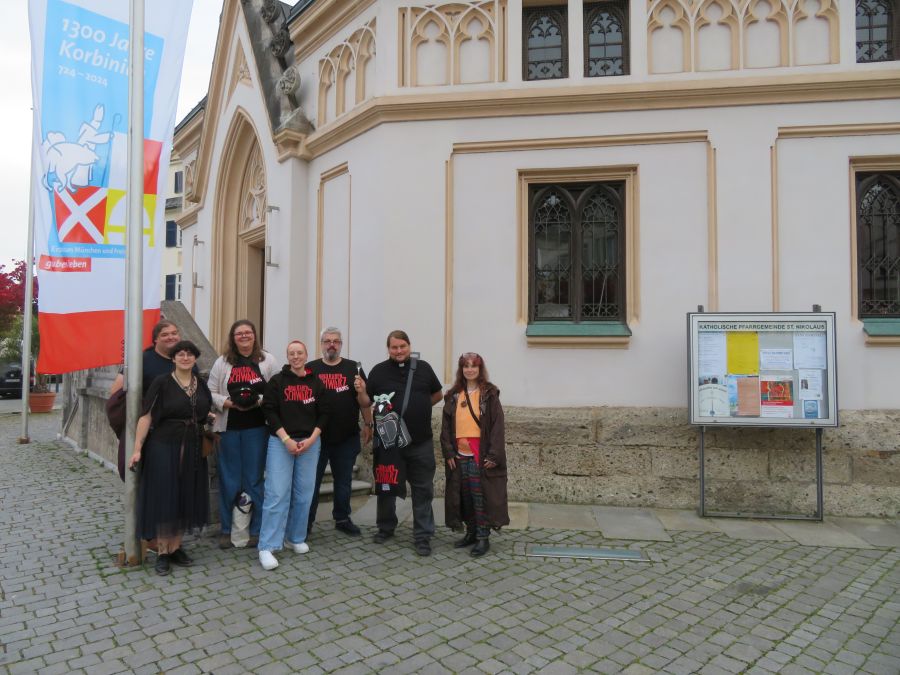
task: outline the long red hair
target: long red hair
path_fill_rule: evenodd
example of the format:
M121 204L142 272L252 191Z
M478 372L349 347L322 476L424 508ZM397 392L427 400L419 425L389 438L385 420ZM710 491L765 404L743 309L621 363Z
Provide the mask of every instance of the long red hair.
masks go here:
M462 353L458 360L458 366L455 377L454 383L447 394L461 393L466 387L466 381L463 372L463 367L468 363L479 368L479 373L476 381L480 390L489 382L489 378L484 359L481 355L473 352Z

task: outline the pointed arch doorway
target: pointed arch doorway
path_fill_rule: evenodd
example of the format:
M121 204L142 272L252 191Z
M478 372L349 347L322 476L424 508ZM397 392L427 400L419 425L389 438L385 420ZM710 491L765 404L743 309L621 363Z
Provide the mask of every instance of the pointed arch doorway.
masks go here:
M267 208L267 184L265 168L257 134L248 116L243 111L237 110L226 140L217 188L212 251L212 299L210 315L210 339L219 350L226 344L230 325L238 319L250 319L257 327L259 341L263 344L265 311L265 259Z

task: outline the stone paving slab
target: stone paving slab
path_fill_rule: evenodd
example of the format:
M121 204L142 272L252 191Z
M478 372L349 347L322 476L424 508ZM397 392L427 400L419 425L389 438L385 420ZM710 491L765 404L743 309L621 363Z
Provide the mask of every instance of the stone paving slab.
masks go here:
M578 505L548 504L530 504L528 518L529 528L569 529L574 529L585 531L600 532L600 527L590 510Z
M799 544L811 546L822 546L848 548L872 548L872 544L831 522L816 522L780 521L772 524Z
M32 446L15 446L16 419L0 417L0 673L319 673L881 673L897 675L900 666L900 546L859 549L800 544L772 527L784 539L737 539L723 532L669 530L670 541L612 539L598 532L533 526L492 535L489 555L478 559L451 545L457 536L442 528L433 539L434 555L423 559L414 552L408 528L380 547L370 543L374 526L361 523L364 537L349 537L324 524L316 529L308 555L281 552L278 570L263 572L253 550L218 550L213 536L190 537L185 544L197 563L157 578L151 565L123 572L111 564L121 542L121 486L114 474L52 440L59 423L59 414L35 420ZM532 545L641 549L654 562L638 564L608 561L526 558L524 552Z
M766 541L791 541L791 536L780 530L770 521L754 520L735 518L712 518L711 521L725 534L731 538L741 540Z
M508 511L510 518L510 524L507 528L511 530L527 529L529 526L529 517L530 509L528 504L520 502L510 502L508 505Z
M591 509L605 537L611 539L627 539L643 541L673 541L666 532L662 524L652 510L620 507L595 506Z
M712 532L721 532L721 529L713 519L700 517L696 511L688 510L662 509L652 509L651 511L667 531Z
M826 517L826 522L830 522L866 541L873 546L882 546L900 548L900 527L897 523L871 518Z

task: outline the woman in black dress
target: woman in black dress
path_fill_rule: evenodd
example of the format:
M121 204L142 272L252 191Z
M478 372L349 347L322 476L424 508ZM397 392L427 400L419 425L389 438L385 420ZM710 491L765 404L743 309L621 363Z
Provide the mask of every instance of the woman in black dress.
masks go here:
M155 568L158 575L167 575L171 565L188 566L194 562L180 546L184 530L202 527L208 522L208 491L207 462L201 452L201 431L211 409L212 399L207 384L192 372L200 350L191 342L184 340L174 345L170 353L176 367L172 373L161 375L154 380L144 399L143 414L137 425L134 452L129 466L141 466L137 505L137 533L143 540L157 539L157 557Z

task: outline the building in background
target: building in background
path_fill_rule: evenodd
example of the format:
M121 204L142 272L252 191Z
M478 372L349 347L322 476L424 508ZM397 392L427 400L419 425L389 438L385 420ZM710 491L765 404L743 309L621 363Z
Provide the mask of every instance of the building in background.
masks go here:
M178 226L177 221L183 209L184 177L183 163L178 155L177 151L173 151L168 170L167 193L165 214L166 222L165 248L163 252L162 263L162 292L161 297L165 300L182 300L182 270L183 266L182 251L182 229Z
M900 400L895 374L900 371L900 53L897 0L614 0L302 1L292 8L272 0L225 0L207 100L178 126L174 147L184 163L185 203L178 221L193 249L183 260L183 279L191 279L188 307L216 345L236 318L252 318L275 353L292 337L313 343L322 326L344 327L345 351L369 365L384 358L384 336L394 327L408 330L417 349L449 383L460 352L480 351L510 408L510 492L515 499L684 507L696 503L696 431L686 425L686 313L702 305L709 311L808 311L815 303L837 314L842 430L827 433L826 508L837 513L897 513L900 508L900 448L891 440ZM722 432L712 443L713 501L752 499L756 509L803 510L813 497L808 437Z

